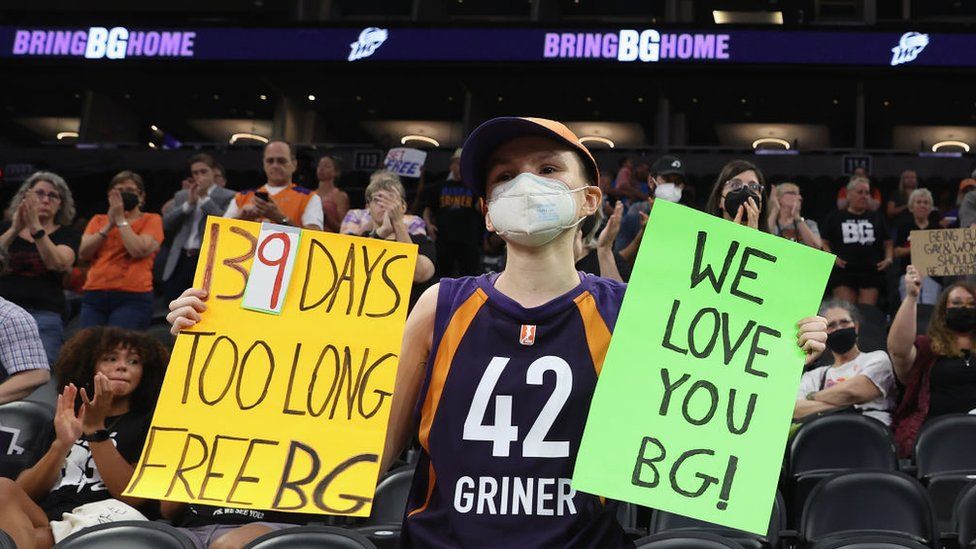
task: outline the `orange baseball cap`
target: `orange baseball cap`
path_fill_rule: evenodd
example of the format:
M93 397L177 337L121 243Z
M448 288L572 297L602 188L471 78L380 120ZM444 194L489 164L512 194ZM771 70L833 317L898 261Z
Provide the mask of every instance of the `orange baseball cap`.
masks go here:
M962 179L959 185L959 190L960 192L968 188L972 187L976 187L976 179L970 178Z
M500 117L489 120L477 127L468 137L463 146L460 163L462 180L481 197L485 195L488 162L493 152L501 145L513 139L528 136L540 136L550 138L564 144L575 152L581 158L594 186L599 182L599 171L596 161L588 149L579 142L579 138L567 127L562 123L547 119L527 117Z

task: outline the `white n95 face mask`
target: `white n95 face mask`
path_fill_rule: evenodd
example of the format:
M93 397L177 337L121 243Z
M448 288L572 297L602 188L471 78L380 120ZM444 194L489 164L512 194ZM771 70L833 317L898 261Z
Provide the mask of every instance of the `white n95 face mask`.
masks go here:
M682 189L673 183L663 183L656 186L654 193L656 198L671 202L680 202L682 195Z
M498 185L493 189L488 205L488 213L497 234L524 246L538 247L547 244L564 231L578 225L584 218L577 218L578 207L573 194L586 188L570 190L563 182L526 172L520 174L511 180Z

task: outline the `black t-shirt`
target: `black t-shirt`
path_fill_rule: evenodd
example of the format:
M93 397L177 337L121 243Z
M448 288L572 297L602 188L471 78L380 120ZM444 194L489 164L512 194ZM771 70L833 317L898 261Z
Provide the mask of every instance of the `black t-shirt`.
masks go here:
M604 276L600 271L599 259L596 250L591 250L588 254L575 263L576 270L591 274L598 276ZM628 282L631 274L631 267L627 261L616 252L613 252L614 260L618 270L624 282Z
M909 216L906 218L902 218L896 223L894 245L896 247L901 247L910 246L910 235L911 231L922 230L916 223L914 216ZM898 274L905 274L907 266L910 262L910 257L905 257L897 260ZM925 230L940 229L939 225L933 223L929 219L929 223Z
M29 242L17 235L9 246L10 268L8 273L0 277L0 296L5 298L26 309L38 309L63 314L65 308L62 282L64 273L49 271L45 266L35 243ZM65 245L71 248L76 254L80 244L81 236L79 232L70 227L63 226L48 235L55 245ZM10 228L11 222L3 222L0 226L0 234Z
M79 440L74 443L65 460L58 478L52 489L39 504L50 520L61 520L63 513L68 512L81 505L104 500L112 497L102 480L87 442ZM149 412L137 413L131 412L123 415L106 418L106 425L113 443L126 461L133 464L138 461L149 427L150 417ZM45 447L50 447L56 437L53 429Z
M881 213L868 210L861 214L855 214L845 210L835 210L828 215L821 232L822 236L828 241L832 252L847 262L847 271L867 271L876 270L876 264L884 259L884 242L890 239L889 230Z
M430 261L436 265L436 249L434 244L426 235L410 235L412 241L418 245L418 256L426 256ZM434 276L426 282L420 283L414 283L412 286L408 311L412 309L421 295L434 281Z
M425 191L425 206L431 210L432 218L438 229L437 236L438 240L448 242L458 242L480 244L484 226L484 220L478 208L478 199L472 190L459 181L444 181L433 185Z
M976 407L976 361L969 352L964 351L964 357L939 357L933 365L930 375L930 397L928 419L942 415L957 413L967 413Z

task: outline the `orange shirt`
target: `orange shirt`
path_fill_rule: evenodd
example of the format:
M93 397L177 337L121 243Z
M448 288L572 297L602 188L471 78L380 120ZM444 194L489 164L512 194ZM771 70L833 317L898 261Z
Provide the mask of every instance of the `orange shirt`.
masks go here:
M292 183L286 188L269 197L294 226L303 227L302 219L306 206L313 196L313 191ZM255 191L268 191L265 185L258 189L238 192L234 199L239 210L250 204L253 203ZM282 220L268 220L260 217L257 221L270 221L276 224Z
M124 247L118 227L113 227L108 233L105 241L93 257L91 266L83 290L103 290L133 292L148 292L153 290L153 275L152 271L155 253L143 258L136 259L129 255ZM143 213L141 217L129 223L131 228L138 235L148 234L161 244L164 238L163 233L162 219L158 214ZM108 217L104 213L92 217L85 230L85 235L92 235L108 225Z

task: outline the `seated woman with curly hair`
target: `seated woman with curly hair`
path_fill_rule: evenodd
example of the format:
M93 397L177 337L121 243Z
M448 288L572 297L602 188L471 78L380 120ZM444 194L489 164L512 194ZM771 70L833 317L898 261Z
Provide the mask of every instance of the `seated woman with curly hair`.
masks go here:
M47 452L34 466L21 473L15 481L0 478L0 528L8 533L20 548L50 548L57 540L50 521L60 521L63 515L83 505L113 498L133 507L138 507L144 501L121 496L131 477L145 439L168 359L168 352L159 342L143 334L117 328L97 327L81 331L64 345L55 368L60 382L60 393L57 400L53 431Z

